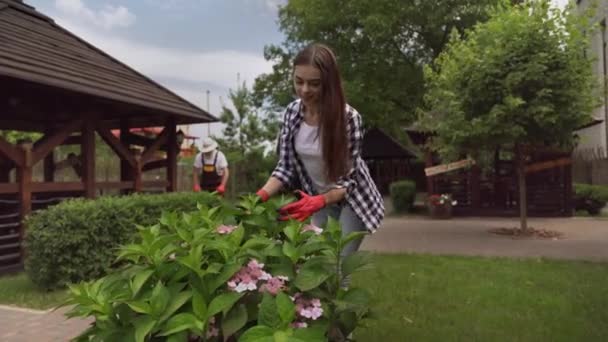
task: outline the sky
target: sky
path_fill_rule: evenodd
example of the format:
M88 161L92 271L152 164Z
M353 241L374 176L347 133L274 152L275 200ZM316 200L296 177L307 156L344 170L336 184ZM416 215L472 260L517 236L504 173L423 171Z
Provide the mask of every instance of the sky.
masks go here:
M26 3L52 18L60 25L195 104L216 116L221 113L221 101L228 104L227 97L228 91L237 87L237 76L251 87L256 76L271 71L272 64L263 58L264 45L281 43L284 38L277 27L278 7L288 0L25 0ZM209 129L212 135L221 133L222 124L216 123L209 125L192 125L188 134L205 138ZM558 6L564 6L569 0L551 0ZM209 100L207 104L207 91L209 91Z

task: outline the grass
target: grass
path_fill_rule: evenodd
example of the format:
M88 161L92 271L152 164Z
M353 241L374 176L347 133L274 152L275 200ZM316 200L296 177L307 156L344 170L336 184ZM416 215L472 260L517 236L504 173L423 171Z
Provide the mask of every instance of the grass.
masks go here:
M375 255L375 267L355 275L352 285L368 288L374 296L373 305L377 318L366 322L366 326L355 331L356 341L381 341L385 342L416 341L600 341L608 339L608 264L584 262L552 261L541 259L520 259L417 255ZM0 278L0 303L40 309L52 308L65 298L67 291L42 292L31 283L24 274Z
M377 319L368 321L367 327L356 330L355 337L358 341L593 341L608 340L608 264L538 260L530 259L525 260L467 257L450 257L419 255L381 255L376 257L375 268L358 274L353 280L353 285L367 288L373 293Z
M67 290L62 290L50 292L41 289L31 282L24 272L20 274L0 277L0 304L36 309L49 309L54 307L63 302L67 295Z

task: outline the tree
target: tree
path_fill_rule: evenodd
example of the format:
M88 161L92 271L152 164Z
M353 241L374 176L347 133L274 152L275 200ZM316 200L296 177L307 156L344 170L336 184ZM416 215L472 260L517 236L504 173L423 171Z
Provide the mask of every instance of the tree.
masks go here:
M277 116L273 111L263 112L254 106L251 91L244 82L234 90L229 90L229 96L233 109L223 104L220 120L226 125L223 132L223 137L216 137L230 164L231 176L230 191L233 195L239 192L254 192L269 175L276 160L274 156L266 152L273 150L273 145L277 137L279 126Z
M367 125L380 127L395 136L404 134L402 128L413 121L424 92L422 65L433 60L443 49L452 30L460 32L487 18L490 9L495 6L509 4L504 0L437 0L433 1L401 0L291 0L279 11L279 26L287 38L281 46L272 45L265 48L265 58L274 62L273 72L259 77L254 86L257 104L267 103L276 111L294 99L291 81L291 61L297 51L310 42L324 42L335 50L345 82L345 88L349 102L363 114Z
M509 10L498 11L488 22L478 25L462 39L454 33L444 53L426 71L429 88L426 98L427 108L420 120L437 135L433 142L433 148L446 158L455 158L462 154L473 156L494 150L501 146L508 146L515 151L519 182L521 229L527 229L527 213L525 171L526 158L533 148L546 146L571 148L573 143L573 131L590 120L592 110L598 105L597 80L592 73L592 58L586 53L589 43L585 32L591 32L588 16L577 16L571 8L561 11L550 7L549 0L527 1Z

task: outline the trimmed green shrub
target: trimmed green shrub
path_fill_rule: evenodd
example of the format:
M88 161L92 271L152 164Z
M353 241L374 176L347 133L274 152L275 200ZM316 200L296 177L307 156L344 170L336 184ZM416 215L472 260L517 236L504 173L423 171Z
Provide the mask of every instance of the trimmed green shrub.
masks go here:
M608 203L608 186L593 185L585 184L574 184L574 204L575 210L586 210L591 215L598 215L603 207Z
M415 197L416 193L416 185L413 181L409 180L404 180L400 181L394 182L390 184L390 194L394 209L397 212L407 212L411 210L414 204Z
M150 225L156 223L163 211L188 212L196 210L197 203L210 204L219 201L216 196L205 192L197 193L185 192L150 195L135 195L116 197L102 197L96 200L72 199L46 209L34 212L26 220L25 246L27 255L25 265L26 272L34 283L44 288L52 289L85 280L97 278L105 275L112 266L118 246L132 242L137 232L136 225Z

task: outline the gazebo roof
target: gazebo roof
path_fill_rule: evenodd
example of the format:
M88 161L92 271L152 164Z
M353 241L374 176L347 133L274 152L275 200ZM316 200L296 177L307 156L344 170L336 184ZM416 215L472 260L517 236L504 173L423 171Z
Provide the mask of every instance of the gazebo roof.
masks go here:
M416 158L416 155L411 151L406 148L383 131L377 128L371 128L364 135L362 147L362 157L365 159L411 159Z
M96 111L111 127L118 127L120 119L129 118L131 124L142 127L162 125L168 116L174 116L178 124L209 122L217 121L217 118L180 97L174 93L58 25L51 19L20 0L0 0L0 87L5 96L0 95L0 110L5 121L13 119L14 123L2 123L0 129L20 129L40 130L45 127L25 127L29 121L33 124L50 116L61 115L67 112L83 115Z

